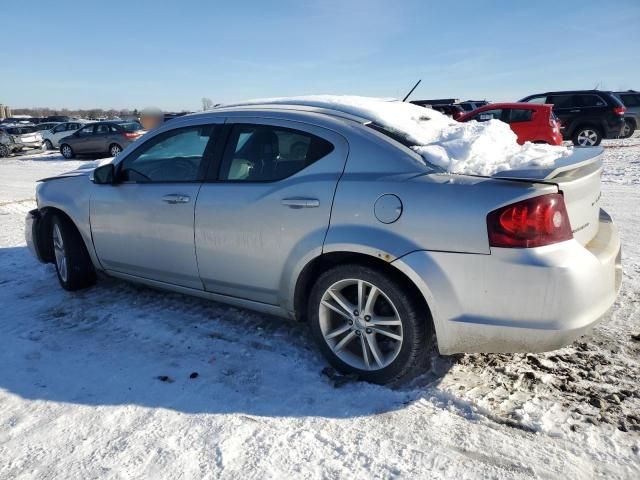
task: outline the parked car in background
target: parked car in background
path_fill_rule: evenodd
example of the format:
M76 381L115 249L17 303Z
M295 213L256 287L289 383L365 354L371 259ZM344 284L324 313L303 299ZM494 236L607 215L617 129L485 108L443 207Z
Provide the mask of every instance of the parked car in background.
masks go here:
M619 138L625 125L624 116L626 110L623 104L612 92L595 90L576 90L574 91L560 91L531 95L524 98L519 102L538 104L553 104L553 110L561 123L561 132L564 139L570 140L577 146L594 146L599 145L602 139Z
M53 116L48 116L43 118L44 123L45 122L70 122L78 119L69 116L59 115L51 115Z
M60 140L60 151L65 158L72 158L77 154L83 154L97 155L106 154L110 156L116 156L126 147L145 133L141 124L137 122L116 121L114 122L98 122L92 123L81 128L71 135Z
M626 108L626 111L624 116L625 124L622 131L621 138L627 138L631 137L640 124L640 92L632 90L621 92L615 92L615 95L619 98Z
M33 126L11 125L13 126L4 126L0 127L9 135L10 135L17 147L17 151L20 151L30 149L43 149L43 139L41 133L36 131L35 127Z
M36 188L37 208L26 217L26 243L39 260L55 264L60 286L72 292L95 284L98 270L115 277L307 322L319 349L335 368L368 381L384 383L423 373L435 345L441 353L476 352L529 352L551 350L569 343L592 328L616 300L622 277L619 234L610 216L600 208L602 149L577 149L558 166L513 168L490 177L448 174L416 158L411 132L386 126L372 111L389 112L389 106L373 100L370 108L332 102L294 99L279 103L225 107L173 120L153 131L106 164L43 180ZM409 114L402 123L414 121Z
M522 144L528 141L535 143L545 143L553 145L561 145L563 140L559 125L551 105L545 104L539 105L527 103L498 103L486 105L464 115L458 119L461 123L472 120L481 122L493 119L499 120L509 124L512 130L517 136L518 143Z
M59 140L72 134L88 123L85 121L73 121L71 122L64 122L57 125L50 130L44 130L42 133L46 149L55 149L59 147Z
M61 122L43 122L45 123L40 123L36 125L35 126L36 130L40 132L50 130L57 126Z
M464 111L459 105L433 105L429 108L431 108L444 114L454 119L457 120L466 113Z
M0 124L31 124L32 122L32 117L22 116L15 116L11 117L7 117L0 121Z
M476 109L486 105L490 103L489 102L485 100L469 100L460 102L454 104L459 106L466 112L470 112Z
M12 136L8 133L2 128L0 128L0 158L8 157L13 153L20 150L22 148L17 144L16 144Z

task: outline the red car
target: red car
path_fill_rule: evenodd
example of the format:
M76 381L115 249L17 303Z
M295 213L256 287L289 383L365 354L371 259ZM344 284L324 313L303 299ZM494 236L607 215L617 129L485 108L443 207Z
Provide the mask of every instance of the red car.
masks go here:
M482 121L497 119L509 124L512 130L517 136L518 143L522 144L528 141L535 143L545 143L553 145L561 145L563 140L560 130L560 125L552 109L553 105L549 104L514 103L496 103L483 106L458 118L461 123L471 120Z

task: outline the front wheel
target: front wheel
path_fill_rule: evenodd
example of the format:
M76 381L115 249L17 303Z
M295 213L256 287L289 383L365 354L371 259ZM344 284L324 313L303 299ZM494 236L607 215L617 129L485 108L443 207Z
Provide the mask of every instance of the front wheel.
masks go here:
M381 384L393 382L416 375L426 367L432 340L431 320L428 312L421 310L417 301L401 286L381 271L360 265L344 265L333 268L321 275L312 289L308 315L313 336L321 351L330 363L341 372L356 375L363 380Z
M602 135L599 130L593 127L581 127L575 131L572 140L575 146L588 147L596 146L600 144L602 139Z
M63 216L55 215L52 220L51 239L54 253L57 276L60 284L65 290L73 291L89 287L96 283L96 273L84 243L77 229L69 219Z
M63 144L60 149L60 151L64 157L64 158L69 159L70 159L74 158L75 154L72 148L72 147L67 144Z
M635 125L632 121L628 120L625 120L625 123L621 133L620 138L627 139L625 138L630 138L633 134L635 130Z
M52 150L54 149L53 145L50 140L46 139L44 142L44 146L46 150Z
M0 143L0 158L8 157L10 154L9 150L5 145L1 145Z

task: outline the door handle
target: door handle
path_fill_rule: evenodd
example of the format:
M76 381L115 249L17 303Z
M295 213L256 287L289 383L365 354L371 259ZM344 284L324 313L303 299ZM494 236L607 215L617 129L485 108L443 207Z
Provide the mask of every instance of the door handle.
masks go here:
M281 204L290 208L298 209L301 208L312 208L319 207L320 203L318 199L310 198L286 198L281 200Z
M187 195L181 194L169 194L162 197L162 201L163 201L170 204L189 203L190 199L191 198Z

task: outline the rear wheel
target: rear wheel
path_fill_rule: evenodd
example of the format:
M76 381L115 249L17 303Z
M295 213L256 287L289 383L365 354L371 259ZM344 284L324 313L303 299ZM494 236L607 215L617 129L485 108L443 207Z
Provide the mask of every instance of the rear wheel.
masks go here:
M63 144L60 148L60 151L65 158L67 159L71 159L75 157L75 154L72 148L72 147L67 144Z
M602 139L602 134L597 128L588 126L589 127L580 127L574 132L572 140L575 146L587 147L596 146L600 144Z
M635 123L629 120L625 120L625 123L621 133L620 138L628 138L632 136L635 130Z
M53 145L50 140L46 139L44 142L44 146L46 150L53 150Z
M96 273L84 243L77 229L69 219L60 215L55 215L52 220L51 238L53 249L58 280L63 288L70 291L74 291L88 287L96 283Z
M122 152L122 148L120 145L116 144L112 144L109 148L109 153L113 158Z
M359 265L344 265L333 268L321 275L312 289L308 313L314 338L324 356L335 368L344 373L356 374L360 379L376 383L390 383L416 374L426 367L432 339L431 324L428 312L420 311L419 305L404 288L380 271Z

